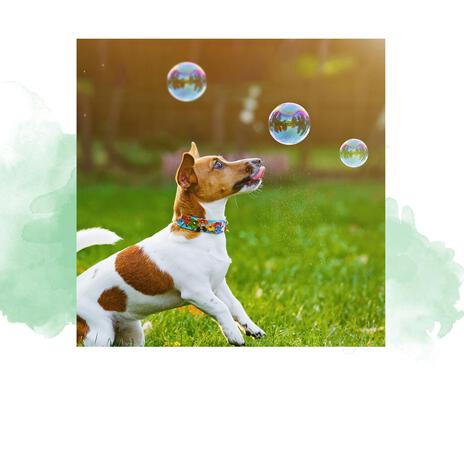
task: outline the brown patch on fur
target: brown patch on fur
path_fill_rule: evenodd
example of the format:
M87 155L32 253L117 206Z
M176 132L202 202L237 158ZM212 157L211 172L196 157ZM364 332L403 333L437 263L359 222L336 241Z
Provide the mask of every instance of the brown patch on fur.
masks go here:
M147 256L139 246L135 245L125 249L118 253L116 257L115 267L117 271L127 284L131 286L138 291L147 295L155 295L162 294L174 288L173 278L165 272L160 270L156 264Z
M107 311L111 311L124 312L127 306L127 295L123 290L116 286L105 290L104 290L99 297L98 302L103 309Z
M183 215L201 217L205 217L205 212L193 192L183 190L182 188L178 187L178 188L174 205L174 213L173 220L174 222ZM171 232L184 235L188 239L192 239L198 237L200 233L181 228L177 224L173 223L171 226Z
M76 342L78 346L83 344L84 339L87 335L89 331L90 330L88 325L84 319L79 316L77 316L76 325Z
M193 192L182 190L180 187L177 192L175 201L174 206L174 218L178 218L183 215L187 215L199 217L204 217L205 213L204 209L200 204L198 199Z

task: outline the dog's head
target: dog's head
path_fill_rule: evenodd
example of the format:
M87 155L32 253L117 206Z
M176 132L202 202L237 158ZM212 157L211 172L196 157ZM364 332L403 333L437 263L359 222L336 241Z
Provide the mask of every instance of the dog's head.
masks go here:
M256 190L260 187L265 170L264 166L259 158L249 158L230 162L225 160L221 155L200 157L196 145L192 142L190 150L184 153L176 174L176 181L179 187L184 190L193 192L202 201L209 202L221 199L235 194L246 193Z

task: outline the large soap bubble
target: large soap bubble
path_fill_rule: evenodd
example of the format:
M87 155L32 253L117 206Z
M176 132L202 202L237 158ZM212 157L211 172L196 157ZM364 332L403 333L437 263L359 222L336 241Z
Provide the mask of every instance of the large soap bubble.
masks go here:
M280 143L286 145L293 145L298 143L306 138L310 130L310 119L306 110L299 104L287 102L279 105L270 114L268 123L271 136Z
M203 69L197 64L190 62L182 62L174 66L169 72L167 76L167 81L168 89L171 95L178 100L188 102L198 99L203 95L207 88L206 75Z

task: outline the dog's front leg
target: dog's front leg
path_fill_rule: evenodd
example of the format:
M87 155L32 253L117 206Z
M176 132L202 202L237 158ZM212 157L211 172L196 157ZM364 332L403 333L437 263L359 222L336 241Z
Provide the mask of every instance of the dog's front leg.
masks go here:
M216 290L217 296L227 305L232 316L243 328L246 334L255 338L263 338L266 334L263 330L254 323L248 315L240 302L234 295L228 286L226 280L223 281Z
M194 305L215 319L221 328L224 335L230 344L238 346L246 345L242 335L233 318L226 304L215 295L212 290L202 292L194 291L183 291L181 295L183 300L187 301Z

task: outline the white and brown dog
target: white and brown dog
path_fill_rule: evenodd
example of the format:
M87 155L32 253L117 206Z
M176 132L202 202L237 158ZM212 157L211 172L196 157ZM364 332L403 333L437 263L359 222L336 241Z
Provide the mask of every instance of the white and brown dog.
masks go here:
M225 231L226 227L225 208L228 198L233 195L254 191L260 187L265 169L260 159L253 158L229 162L218 156L200 157L196 145L192 143L190 151L184 153L176 174L177 190L174 206L173 222L154 235L107 258L91 267L79 276L77 282L77 342L86 346L144 345L144 333L140 320L154 313L188 304L194 305L216 320L231 345L245 345L239 325L247 335L257 338L263 337L266 333L254 323L229 288L225 278L231 261L227 253ZM80 231L77 235L77 250L99 244L112 244L121 238L106 229L95 228Z

